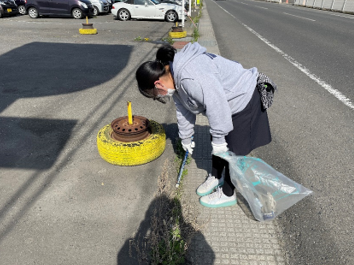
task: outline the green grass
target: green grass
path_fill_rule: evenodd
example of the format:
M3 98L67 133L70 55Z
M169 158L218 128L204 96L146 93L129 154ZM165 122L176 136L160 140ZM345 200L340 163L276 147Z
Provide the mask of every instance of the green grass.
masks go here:
M150 38L146 37L143 37L139 36L135 38L134 37L134 41L140 42L145 41L146 42L150 41Z
M203 1L203 0L200 1L200 2L198 15L195 17L193 19L194 24L196 25L198 24L200 19L202 15ZM198 27L194 29L192 36L192 43L195 42L197 42L200 36L200 35Z
M151 217L150 226L150 233L141 238L141 234L130 240L129 251L131 257L135 257L140 264L163 265L181 265L186 263L186 256L189 245L194 234L198 231L200 231L202 226L197 221L198 212L187 196L183 192L183 177L188 174L187 166L192 160L188 157L179 188L175 188L177 178L185 153L179 139L175 143L176 156L172 161L166 160L161 174L158 178L158 190L155 196L155 202Z
M170 44L171 45L175 44L174 43L173 39L169 36L167 37L161 39L161 40Z

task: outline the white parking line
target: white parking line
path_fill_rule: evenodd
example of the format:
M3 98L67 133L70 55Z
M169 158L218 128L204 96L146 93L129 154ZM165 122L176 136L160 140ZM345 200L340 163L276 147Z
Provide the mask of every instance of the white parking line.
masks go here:
M322 87L348 107L354 110L354 105L350 100L349 98L348 98L338 90L334 88L333 87L322 80L314 74L310 72L310 70L305 67L298 62L293 58L271 43L266 39L251 28L247 26L247 25L243 23L225 9L218 5L216 6L218 6L224 11L234 18L237 21L245 27L252 33L269 46L284 57L284 58L297 68L304 73Z
M294 15L284 12L283 13L285 14L299 18L308 20L313 21L317 21L312 19L311 19L299 16Z

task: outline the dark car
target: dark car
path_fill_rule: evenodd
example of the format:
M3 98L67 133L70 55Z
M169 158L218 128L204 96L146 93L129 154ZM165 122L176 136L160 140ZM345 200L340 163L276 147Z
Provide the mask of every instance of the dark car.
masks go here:
M71 16L77 19L84 18L82 17L87 16L92 17L94 9L92 3L88 0L26 0L26 4L25 7L28 14L31 18L37 18L42 15L51 16Z
M4 16L17 15L18 13L18 8L15 2L16 1L10 0L0 0L0 18Z
M18 7L18 11L21 15L25 15L26 13L25 4L26 4L25 0L15 0L15 4L16 3Z

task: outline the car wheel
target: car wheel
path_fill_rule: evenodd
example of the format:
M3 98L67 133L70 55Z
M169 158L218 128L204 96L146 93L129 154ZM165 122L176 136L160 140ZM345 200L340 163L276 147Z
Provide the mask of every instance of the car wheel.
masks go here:
M166 135L162 125L150 119L151 133L146 139L132 142L123 142L112 139L111 135L112 133L112 128L110 124L103 127L97 134L97 148L100 156L109 163L124 166L131 166L145 164L159 157L164 152L166 144Z
M129 20L130 18L130 12L126 9L120 9L118 13L118 16L120 20L125 21Z
M167 12L166 15L166 21L171 22L175 22L178 18L178 16L176 12L171 10Z
M94 7L93 14L94 16L98 16L99 15L99 11L97 7L95 5Z
M26 10L24 5L20 5L19 7L18 5L18 10L21 15L25 15L26 14Z
M83 17L83 13L81 9L77 8L74 8L72 11L72 16L76 19L81 19Z
M31 17L33 19L38 18L39 15L37 9L33 7L32 7L28 9L28 13L29 17Z

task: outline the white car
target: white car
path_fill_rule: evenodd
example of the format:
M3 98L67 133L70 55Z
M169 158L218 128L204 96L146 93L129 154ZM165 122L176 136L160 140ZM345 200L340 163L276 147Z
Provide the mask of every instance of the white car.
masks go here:
M164 3L159 0L124 0L121 2L116 2L112 7L111 12L114 16L123 21L129 20L130 18L141 19L156 19L165 20L169 22L174 22L178 20L182 19L182 15L183 9L181 5L170 3Z

